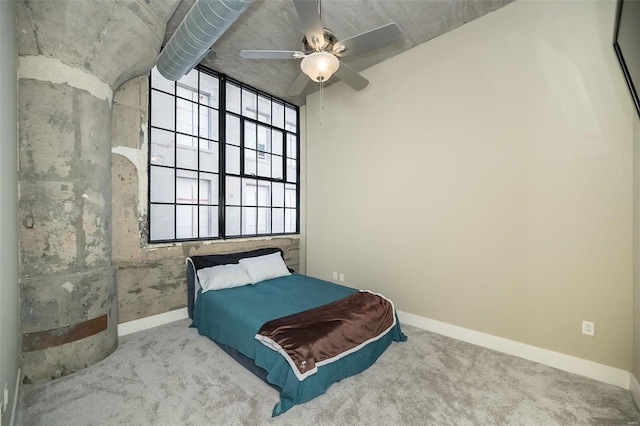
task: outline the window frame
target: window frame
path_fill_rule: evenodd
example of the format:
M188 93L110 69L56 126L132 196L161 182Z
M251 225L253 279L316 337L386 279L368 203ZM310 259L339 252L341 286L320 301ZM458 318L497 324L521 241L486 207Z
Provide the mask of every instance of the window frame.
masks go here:
M148 145L147 168L147 216L146 220L148 244L176 243L194 241L227 240L248 238L299 235L300 229L300 112L297 106L207 67L199 65L192 70L198 72L198 95L200 91L200 73L206 74L218 79L218 108L207 106L218 111L218 136L216 141L210 134L206 137L200 136L201 103L178 95L179 80L175 82L172 94L161 88L153 87L153 69L148 76L148 106L147 135ZM239 118L239 173L229 173L226 169L226 125L227 113ZM238 208L240 215L240 235L227 235L226 211L228 207L226 193L226 182L229 177L239 179L241 192L239 205L230 205ZM173 187L172 202L152 202L152 166L173 170ZM173 206L173 238L152 239L151 213L153 205ZM173 137L173 166L152 163L152 136L154 129L171 133ZM174 128L170 130L152 125L153 97L154 92L172 96ZM272 138L274 130L282 133L282 178L273 178L273 162L270 160L270 177L258 175L258 157L274 156ZM187 135L178 129L178 99L194 102L198 109L195 135ZM248 178L257 187L268 181L271 189L269 206L260 206L256 199L256 206L244 204L242 193L244 182ZM178 135L186 135L196 141L197 159L197 169L189 169L178 165ZM195 173L197 185L196 203L179 203L177 199L179 171ZM197 237L178 238L178 206L190 206L195 209L198 220L195 226ZM256 209L255 233L260 228L259 209L268 209L269 233L244 234L243 211L247 207ZM200 204L200 173L211 174L218 174L218 199L205 204ZM200 236L201 207L218 207L217 236ZM273 183L282 184L285 201L282 208L283 220L283 232L273 232L273 211L281 207L273 207ZM217 173L201 169L201 150L200 146L202 142L217 143L218 163ZM240 102L239 113L227 109L227 84L232 84L240 89ZM288 135L292 135L296 138L295 151L295 182L286 179L291 177L288 173ZM256 107L255 118L245 116L243 106L245 90L256 97ZM248 122L256 126L256 149L245 147L245 124ZM266 98L271 106L271 123L266 123L259 120L260 98ZM267 127L271 150L260 150L257 138L258 126ZM256 156L256 167L255 174L247 174L245 168L245 153L247 149L254 149ZM282 105L283 127L277 127L273 122L274 103ZM287 190L290 185L295 185L295 209L286 206ZM287 129L287 109L295 110L296 132ZM287 211L295 210L295 230L287 232Z

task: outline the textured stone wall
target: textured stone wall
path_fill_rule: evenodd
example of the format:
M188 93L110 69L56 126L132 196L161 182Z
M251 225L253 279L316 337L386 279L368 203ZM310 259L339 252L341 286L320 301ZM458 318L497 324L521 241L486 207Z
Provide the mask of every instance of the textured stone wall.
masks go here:
M233 252L262 247L277 246L283 248L286 264L297 270L299 266L299 237L258 238L173 244L148 244L147 215L148 174L148 142L147 137L148 77L140 77L126 83L114 94L112 135L112 252L112 263L116 270L118 301L118 322L125 322L185 307L186 296L185 258L190 255Z

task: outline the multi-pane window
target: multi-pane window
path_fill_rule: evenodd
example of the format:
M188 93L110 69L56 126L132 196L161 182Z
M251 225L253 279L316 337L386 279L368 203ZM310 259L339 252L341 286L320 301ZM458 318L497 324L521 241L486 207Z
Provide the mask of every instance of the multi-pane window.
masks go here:
M298 233L298 112L295 106L203 68L195 69L177 82L165 80L154 67L151 74L149 176L149 240L154 242Z

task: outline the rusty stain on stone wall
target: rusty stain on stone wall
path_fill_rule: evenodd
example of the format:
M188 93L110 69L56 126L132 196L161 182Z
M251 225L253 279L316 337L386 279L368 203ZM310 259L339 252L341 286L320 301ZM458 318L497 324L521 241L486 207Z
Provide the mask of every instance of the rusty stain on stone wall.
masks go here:
M297 270L299 266L299 237L295 236L189 242L170 244L148 244L147 213L147 157L148 153L147 128L148 78L140 77L125 83L114 95L112 137L112 263L115 268L118 293L118 322L121 323L185 307L187 299L186 286L185 258L192 255L241 251L262 247L277 246L282 248L287 265Z

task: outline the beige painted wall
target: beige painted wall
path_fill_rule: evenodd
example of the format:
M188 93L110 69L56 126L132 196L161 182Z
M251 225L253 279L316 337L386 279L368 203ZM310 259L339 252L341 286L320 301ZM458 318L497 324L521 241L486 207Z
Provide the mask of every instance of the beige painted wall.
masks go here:
M640 380L640 117L633 111L634 117L634 298L634 327L633 331L634 339L633 364L633 373L637 381ZM636 399L636 401L640 408L640 400Z
M0 207L0 276L0 390L8 389L8 404L5 408L2 399L0 399L1 425L9 425L12 420L12 410L16 386L16 377L18 373L19 340L18 331L18 270L17 199L17 77L17 53L15 35L15 3L0 1L0 8L0 89L0 105L2 112L0 116L0 199L3 203Z
M628 95L611 45L615 6L613 1L544 2L518 1L364 72L372 85L358 94L340 83L325 90L325 108L320 112L318 92L307 99L306 208L306 269L310 275L331 279L332 271L344 272L346 285L377 290L393 298L403 311L628 370L632 369L632 126ZM581 335L581 320L595 321L596 337Z

